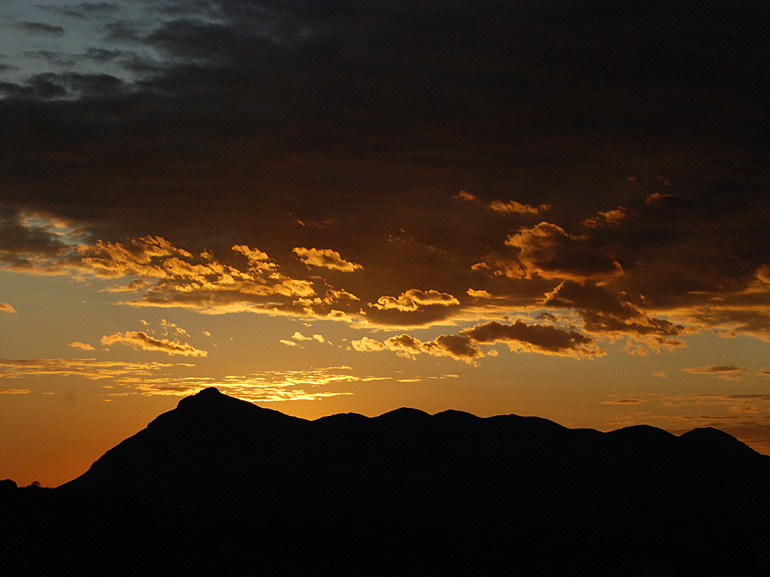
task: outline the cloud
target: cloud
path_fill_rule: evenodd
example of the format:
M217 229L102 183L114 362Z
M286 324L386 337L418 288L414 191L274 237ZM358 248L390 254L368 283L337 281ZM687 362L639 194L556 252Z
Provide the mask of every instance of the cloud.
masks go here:
M255 248L251 248L245 245L234 245L232 248L233 251L241 253L247 257L250 267L259 270L276 270L276 264L272 262L267 254Z
M538 276L547 278L581 280L619 277L624 271L616 259L614 247L606 243L595 241L592 237L569 234L561 227L552 223L542 222L533 227L521 229L507 238L505 244L516 249L521 275L527 278Z
M173 364L153 362L98 361L94 359L77 359L47 358L45 359L0 359L0 378L19 378L29 376L79 376L91 380L125 379L132 378L145 378L161 370L177 366Z
M180 327L174 323L166 320L167 319L161 319L161 329L166 336L171 333L176 334L183 336L189 336L188 331Z
M390 337L384 341L379 341L366 337L351 342L352 349L361 352L392 351L402 356L410 357L420 354L428 354L434 356L447 356L472 364L476 364L476 360L486 355L476 344L493 344L499 342L505 342L513 352L532 352L581 358L601 356L606 354L597 347L593 339L574 330L566 330L552 326L535 324L529 325L520 320L510 324L502 324L496 321L490 321L462 331L459 335L441 335L431 341L423 341L407 334ZM488 356L495 356L491 350Z
M421 354L427 354L433 356L447 356L471 364L475 364L475 359L485 356L481 350L473 346L468 338L461 335L440 335L435 340L423 341L406 334L391 337L382 342L366 337L351 342L352 348L359 352L372 352L388 350L396 353L401 356L410 357Z
M146 236L122 242L97 241L90 244L64 245L51 256L29 256L27 270L38 273L71 274L75 276L91 276L107 279L134 278L128 285L103 289L110 292L139 293L139 297L122 303L138 307L178 307L195 309L201 312L218 313L247 311L301 316L342 317L331 312L345 306L352 312L359 310L354 306L359 297L343 289L334 287L316 277L311 280L287 276L264 252L246 245L234 245L232 251L246 257L245 262L238 263L228 262L205 250L195 254L159 236ZM324 288L325 296L319 298L313 285L317 282Z
M207 351L199 350L188 344L166 339L157 339L143 332L130 331L120 333L116 333L102 337L101 344L107 347L117 344L123 344L141 350L163 352L170 355L178 355L200 357L204 357L208 355Z
M602 350L597 347L593 339L574 330L562 329L554 326L537 324L529 324L519 320L509 324L503 324L496 321L487 322L462 331L463 335L479 343L491 343L504 342L513 351L580 357L592 357L601 356L605 354Z
M609 401L600 402L599 404L606 405L636 405L645 403L646 401L641 399L629 398L624 398L622 399L617 399Z
M82 2L78 4L48 5L38 5L37 7L46 11L63 15L69 17L79 19L85 19L94 16L105 15L114 13L119 10L118 4L114 2Z
M717 365L683 368L681 371L693 374L709 375L728 380L740 380L746 372L746 369L730 364L725 365Z
M7 303L1 302L0 303L0 312L3 312L11 314L16 314L16 309L15 311L14 307Z
M627 336L643 342L655 351L661 347L681 347L683 343L679 338L687 332L684 326L675 324L665 319L651 317L644 312L642 308L631 302L625 294L607 289L590 281L580 283L568 280L560 283L556 288L545 295L542 305L549 308L577 310L582 319L585 331L593 333Z
M584 220L581 224L586 227L590 228L613 227L620 226L629 216L625 209L622 206L621 208L604 212L600 211L598 216Z
M26 32L37 34L60 36L62 36L65 32L64 28L60 26L47 24L38 22L18 22L15 26Z
M722 299L722 303L716 302L709 303L703 306L696 307L684 313L694 322L707 327L712 327L724 331L729 335L740 333L751 335L770 342L770 300L770 295L766 295L763 291L754 295L755 303L747 302L744 296L733 295L731 299Z
M86 343L85 343L77 341L76 341L69 343L70 347L86 351L92 351L96 349L91 345Z
M768 286L753 285L768 260L766 167L760 135L768 133L764 82L770 56L761 49L767 8L734 3L721 12L688 19L689 8L598 11L594 3L546 8L536 3L331 3L322 11L306 3L193 2L171 5L75 2L46 7L53 29L76 25L90 31L88 47L44 53L29 43L57 39L42 30L17 51L28 67L9 56L0 89L0 170L6 184L0 209L0 264L9 271L128 281L107 289L132 293L124 302L133 306L182 307L209 313L245 311L405 327L505 319L502 315L534 311L562 281L595 282L619 308L611 310L575 301L586 335L628 335L660 349L687 339L686 329L719 328L768 339L767 303L741 304L750 291L768 297ZM435 287L459 302L450 306L408 300L412 287ZM665 35L667 55L640 66L630 55ZM499 211L528 218L548 208L548 221L515 230ZM70 232L23 217L34 210L73 224ZM351 271L344 287L324 276ZM520 54L513 64L500 54ZM332 246L340 252L303 247ZM566 286L555 296L567 301Z
M263 371L240 375L228 375L221 378L190 376L192 377L156 376L122 384L120 389L112 394L119 396L139 394L145 396L187 396L208 387L216 387L225 394L253 402L274 402L318 400L332 397L353 395L354 393L346 389L349 384L389 379L385 377L354 375L350 366L334 366L305 370L277 371Z
M298 341L309 341L314 340L320 343L325 343L325 338L321 334L315 334L309 337L304 335L298 331L293 334L292 338Z
M467 202L471 202L478 201L478 197L473 194L469 192L464 190L460 190L453 198L463 201Z
M311 336L306 336L297 330L291 337L292 340L280 340L281 343L287 346L292 347L298 347L302 348L299 342L315 341L319 343L325 343L327 342L323 335L319 334L315 334Z
M352 348L356 351L361 352L373 352L385 350L388 348L384 343L368 337L364 337L357 340L353 340L351 343Z
M495 200L490 203L490 208L496 212L514 214L531 214L535 215L548 210L552 207L550 204L542 204L538 206L534 206L520 203L514 200L506 202Z
M403 312L413 312L425 307L438 306L446 307L460 304L457 298L450 294L432 290L424 291L416 289L411 289L401 294L399 297L384 296L380 297L377 302L369 306L373 306L380 310L395 310Z
M0 387L0 395L14 395L29 394L32 392L27 389L22 389L12 388Z
M320 267L345 272L352 272L363 269L362 265L344 260L338 252L328 249L311 249L300 247L294 247L293 252L308 266Z

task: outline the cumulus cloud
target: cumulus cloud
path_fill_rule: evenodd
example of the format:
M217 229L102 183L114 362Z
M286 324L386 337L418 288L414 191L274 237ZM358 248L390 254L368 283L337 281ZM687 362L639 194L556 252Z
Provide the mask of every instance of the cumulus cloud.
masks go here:
M13 306L12 306L8 303L0 302L0 312L3 312L11 314L16 314L16 311Z
M496 321L490 321L462 331L459 335L441 335L431 341L423 341L407 334L394 336L382 341L364 337L351 343L353 349L360 352L371 352L388 350L407 357L423 354L438 356L448 356L474 365L478 359L487 355L476 345L503 342L513 351L568 356L579 358L594 357L605 354L595 343L593 339L574 330L547 325L528 324L520 320L510 324L503 324ZM491 350L488 356L495 356Z
M592 217L583 221L581 224L589 228L614 227L619 226L628 218L628 214L625 208L622 207L617 209L604 212L600 211L598 216Z
M354 303L360 299L346 290L334 287L318 278L306 279L287 276L264 251L245 245L234 245L231 250L246 257L245 264L237 265L217 257L210 251L204 250L196 254L178 246L159 236L146 236L122 242L97 241L90 244L78 244L70 247L69 251L46 262L38 261L36 266L41 270L49 269L58 273L66 272L78 276L94 276L107 279L134 278L128 285L106 288L110 292L138 293L138 297L122 303L138 307L182 307L209 313L221 313L246 311L290 315L341 318L332 312L344 306L354 312ZM325 291L325 297L318 296L314 285L317 281Z
M259 270L273 270L276 268L276 264L272 262L267 254L255 248L251 248L246 245L233 245L232 250L240 253L247 257L250 266Z
M69 343L70 347L86 351L92 351L96 349L91 345L86 343L85 343L77 341L76 341Z
M344 260L338 252L330 249L320 249L299 247L295 247L293 251L307 266L320 267L345 272L352 272L363 269L362 265Z
M546 294L542 304L548 308L576 310L582 318L585 330L592 333L627 336L642 341L654 350L663 347L677 347L683 344L679 338L686 333L685 327L660 318L650 317L640 307L632 303L623 292L613 291L589 281L582 283L571 281L563 281L553 290Z
M395 310L405 312L411 312L426 307L437 306L441 306L445 307L460 304L457 298L450 294L432 290L424 291L416 289L410 289L397 297L387 296L380 297L377 302L371 305L381 310Z
M481 290L469 288L466 293L473 298L480 299L490 299L494 298L492 294L485 290Z
M514 200L507 201L507 202L497 200L490 202L490 208L496 212L512 214L531 214L535 215L548 210L551 208L551 204L542 204L538 206L534 206L520 203Z
M386 350L387 346L383 343L374 339L368 337L364 337L358 340L354 340L350 343L353 349L359 352L372 352Z
M505 244L516 250L520 269L520 275L526 278L536 277L579 280L607 278L616 278L624 272L615 257L615 247L587 236L569 234L560 226L544 221L533 227L521 229L507 238Z
M208 355L207 351L197 349L187 343L183 343L166 339L158 339L151 336L146 333L138 331L127 331L104 336L101 340L101 344L107 347L117 344L123 344L141 350L163 352L170 355L178 355L200 357L204 357Z
M314 340L320 343L325 343L325 338L320 334L315 334L311 336L306 336L298 331L293 334L292 339L299 341L310 341Z
M447 356L471 364L475 364L475 359L485 356L479 348L473 346L467 337L460 335L441 335L431 341L423 341L406 334L391 337L382 342L366 337L351 342L353 349L360 352L373 352L386 350L396 352L399 356L410 357L421 354L426 354L434 356Z
M517 319L514 323L506 324L495 321L490 321L462 331L463 335L479 343L491 343L502 342L508 345L511 350L516 351L579 357L592 357L601 356L605 353L597 346L592 338L572 329L563 329L555 326L538 324L529 324Z

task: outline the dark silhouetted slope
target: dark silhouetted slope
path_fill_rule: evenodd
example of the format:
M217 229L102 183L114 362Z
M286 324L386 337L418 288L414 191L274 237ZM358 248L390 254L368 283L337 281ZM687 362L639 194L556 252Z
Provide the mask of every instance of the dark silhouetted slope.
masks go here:
M672 574L683 575L761 575L770 556L770 460L721 431L700 428L679 437L653 427L637 426L606 433L583 429L571 430L544 419L511 415L482 418L454 410L432 415L406 407L374 418L345 413L307 422L208 390L181 400L177 408L156 418L147 428L108 451L85 474L54 491L66 502L113 504L74 516L90 532L97 523L123 522L121 537L136 546L159 531L180 548L182 537L200 530L211 536L210 546L231 551L225 562L230 569L244 569L250 563L239 548L258 541L263 564L272 563L275 571L313 568L319 560L341 571L375 574L492 571L501 562L523 575L548 575L580 568L596 575ZM213 570L206 548L192 548L183 562Z

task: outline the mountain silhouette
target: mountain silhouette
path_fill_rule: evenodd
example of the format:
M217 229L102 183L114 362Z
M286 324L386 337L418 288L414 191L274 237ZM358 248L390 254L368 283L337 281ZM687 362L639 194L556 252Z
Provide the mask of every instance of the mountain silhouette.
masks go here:
M405 407L374 418L342 413L309 422L221 394L212 387L180 401L177 408L159 416L144 429L107 452L81 476L50 492L50 499L65 511L75 529L103 544L102 548L129 565L136 560L115 543L152 551L155 543L162 541L186 552L173 566L218 571L223 565L236 572L250 567L254 543L261 543L260 563L276 572L316 569L320 563L339 572L376 575L430 573L446 575L480 570L496 574L500 564L516 575L547 575L583 569L595 575L764 575L770 559L770 460L722 431L704 428L678 436L650 426L634 426L607 433L586 429L569 429L542 418L506 415L484 418L452 410L433 415ZM120 538L109 542L95 528L120 526ZM187 547L203 534L210 536L201 547Z

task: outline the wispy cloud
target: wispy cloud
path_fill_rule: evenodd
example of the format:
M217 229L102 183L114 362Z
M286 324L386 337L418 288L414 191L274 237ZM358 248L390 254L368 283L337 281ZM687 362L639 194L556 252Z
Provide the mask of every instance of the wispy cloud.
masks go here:
M69 344L70 347L86 351L94 351L95 349L92 345L85 343L77 341L75 341L70 343Z
M167 339L159 339L151 336L144 332L138 331L127 331L104 336L101 340L102 345L108 347L117 344L127 345L140 350L163 352L170 355L178 355L198 357L204 357L208 355L207 351L197 349L189 344Z
M8 303L0 302L0 312L3 312L11 314L16 314L16 311L13 306L12 306Z
M22 395L29 394L32 392L28 389L12 388L0 387L0 395Z
M47 359L0 359L0 378L19 378L29 376L45 375L56 376L80 376L92 380L117 379L128 377L147 377L160 370L170 368L178 365L166 363L148 362L100 361L93 359L45 358Z
M229 375L222 377L158 377L124 380L118 391L109 394L119 396L141 394L141 395L182 396L192 394L206 387L216 387L224 393L241 399L259 403L304 400L317 400L340 396L349 396L355 393L347 388L357 383L387 380L391 377L355 375L350 366L333 366L307 370L277 371L266 371L240 375Z
M742 378L747 371L746 369L732 364L727 364L725 365L716 365L695 367L691 367L680 369L684 372L694 374L715 376L722 379L731 380L738 380Z
M54 25L38 22L24 22L20 22L14 26L28 33L61 36L64 34L65 30L62 26Z

